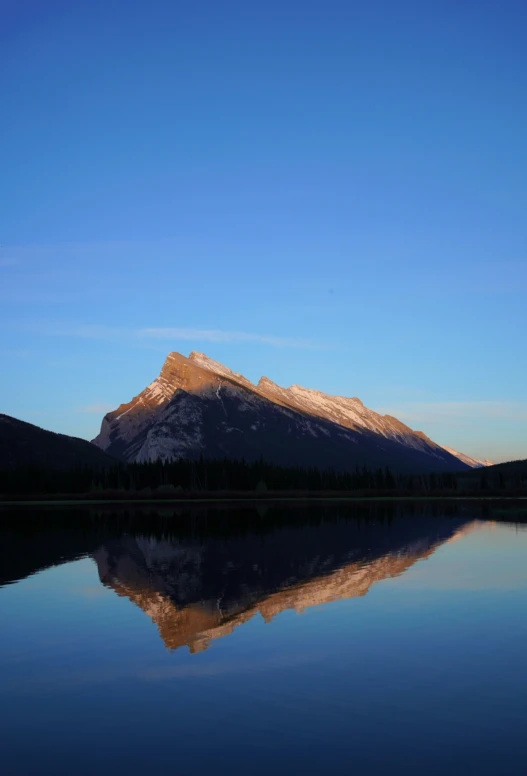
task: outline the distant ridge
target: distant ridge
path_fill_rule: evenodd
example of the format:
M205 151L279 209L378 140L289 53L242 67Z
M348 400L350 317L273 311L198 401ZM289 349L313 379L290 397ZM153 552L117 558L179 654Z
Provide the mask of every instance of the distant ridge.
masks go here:
M515 481L518 487L522 485L527 486L527 459L521 459L515 461L505 462L488 466L485 469L484 475L489 486L498 485L502 482L506 481L511 482ZM481 471L473 470L466 473L463 479L467 480L470 478L475 479L483 474Z
M421 432L415 431L391 416L383 416L365 407L359 399L328 395L296 385L284 389L263 376L256 385L202 353L192 351L188 358L175 352L168 355L158 377L139 394L104 417L99 435L92 441L102 450L128 461L203 457L263 459L285 465L316 466L322 468L351 469L365 464L368 468L388 466L399 472L463 471L471 467L468 458L441 447Z
M64 470L73 468L78 465L105 466L115 462L114 458L87 441L82 439L52 432L4 414L0 414L0 469L10 469L26 465L34 465L47 469Z

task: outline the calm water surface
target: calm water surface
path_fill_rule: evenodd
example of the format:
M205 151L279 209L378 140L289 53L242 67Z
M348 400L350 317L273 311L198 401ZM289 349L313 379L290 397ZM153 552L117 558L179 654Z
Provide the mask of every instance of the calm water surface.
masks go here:
M387 506L363 511L341 508L229 510L190 513L110 514L92 512L3 513L0 534L0 767L1 774L314 774L322 773L495 774L527 773L527 529L519 520L527 518L527 511L510 511L507 523L481 519L481 510L470 506L430 512Z

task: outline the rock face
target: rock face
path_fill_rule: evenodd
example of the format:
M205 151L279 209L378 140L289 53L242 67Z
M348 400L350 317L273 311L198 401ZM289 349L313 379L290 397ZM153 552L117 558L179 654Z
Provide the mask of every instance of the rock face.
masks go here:
M214 640L228 635L237 627L258 614L267 622L286 609L300 612L309 607L367 594L371 586L387 578L401 575L416 562L427 559L442 543L455 539L478 524L450 518L397 518L390 527L374 521L361 525L355 522L334 522L316 526L285 527L263 537L254 535L202 542L190 539L157 540L147 537L127 537L106 542L94 554L102 583L138 606L155 624L166 647L171 650L187 645L190 652L200 652Z
M365 407L358 398L331 396L295 385L284 389L263 376L256 385L201 353L193 352L187 358L177 353L169 354L158 377L140 394L104 417L99 435L92 441L104 451L129 461L204 457L263 459L285 465L317 466L322 468L353 469L358 465L373 468L388 466L402 472L458 471L467 469L468 464L427 437L388 415L382 416Z

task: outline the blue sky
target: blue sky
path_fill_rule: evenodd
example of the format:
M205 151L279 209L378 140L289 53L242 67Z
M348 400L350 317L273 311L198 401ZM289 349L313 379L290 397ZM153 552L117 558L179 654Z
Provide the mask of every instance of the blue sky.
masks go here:
M1 164L0 189L0 298L1 410L56 431L93 437L105 410L131 398L156 376L168 351L201 350L255 381L262 373L281 384L295 383L361 399L371 408L391 413L441 442L473 455L502 460L527 456L526 294L527 290L527 54L524 38L527 8L523 2L247 2L29 2L3 2L0 35Z

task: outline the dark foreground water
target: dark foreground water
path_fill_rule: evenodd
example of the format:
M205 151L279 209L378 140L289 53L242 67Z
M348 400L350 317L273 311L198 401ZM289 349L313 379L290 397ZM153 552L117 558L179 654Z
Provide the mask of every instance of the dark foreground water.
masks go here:
M65 511L0 513L0 774L13 774L327 774L521 774L527 770L527 549L526 510L471 505L425 508L386 504L368 508L351 507L273 508L144 513Z

